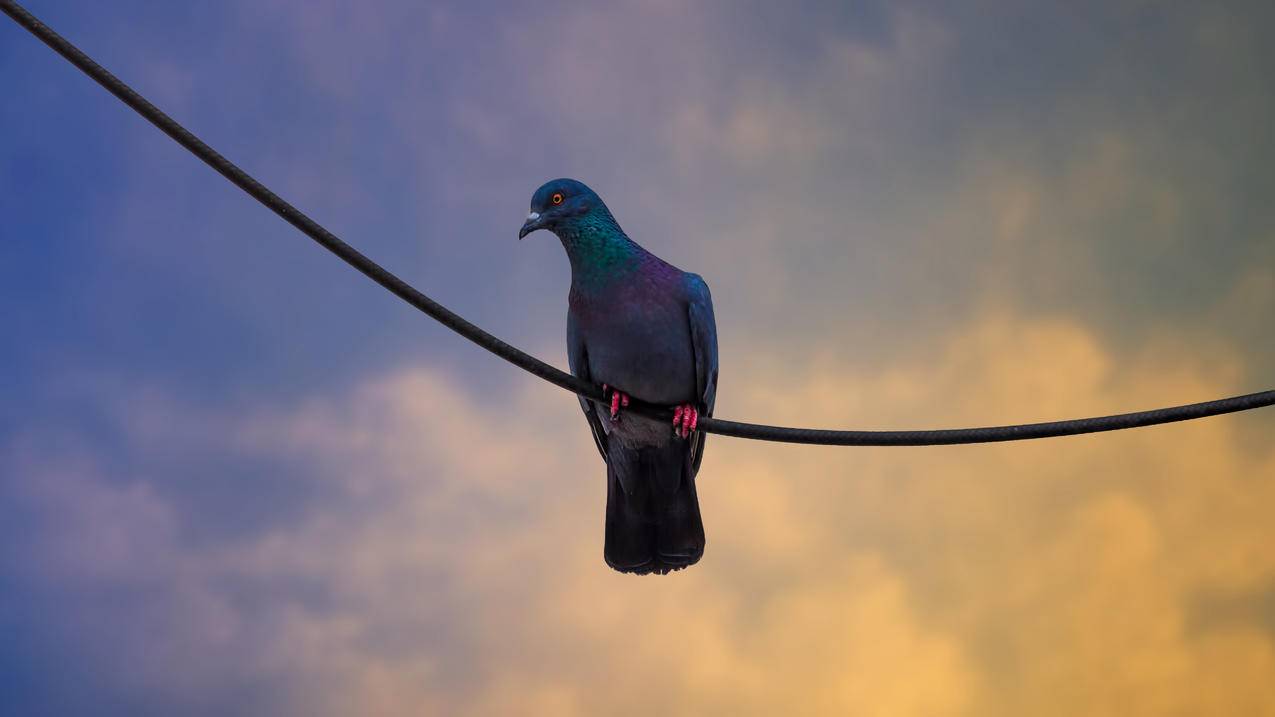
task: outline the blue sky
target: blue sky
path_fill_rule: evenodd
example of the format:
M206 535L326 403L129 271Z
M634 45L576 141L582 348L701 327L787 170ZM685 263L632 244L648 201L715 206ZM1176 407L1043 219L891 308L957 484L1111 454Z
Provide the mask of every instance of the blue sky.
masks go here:
M572 398L474 349L312 245L11 23L3 24L0 59L9 100L0 107L0 389L0 653L7 713L590 714L636 711L940 714L1259 712L1275 707L1261 674L1275 664L1275 569L1262 507L1275 493L1272 416L1256 413L1122 435L971 449L842 452L714 440L701 475L710 549L703 564L665 582L610 575L600 559L603 474ZM1261 2L1171 8L1155 3L612 3L85 3L48 0L27 7L225 155L365 253L479 325L562 367L567 265L551 236L515 237L532 191L548 177L575 176L597 189L635 240L711 284L724 351L719 415L745 420L876 428L1002 423L1131 410L1267 389L1275 375L1275 245L1273 53L1262 32L1275 18ZM670 661L679 675L651 692ZM654 625L632 637L637 612Z

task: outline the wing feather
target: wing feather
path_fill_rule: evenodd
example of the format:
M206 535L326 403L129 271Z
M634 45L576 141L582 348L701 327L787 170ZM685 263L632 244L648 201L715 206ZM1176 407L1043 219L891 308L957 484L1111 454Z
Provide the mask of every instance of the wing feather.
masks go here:
M592 382L591 371L589 367L587 345L580 339L573 317L568 316L568 356L569 364L572 374L584 381ZM593 403L587 399L577 396L600 454L605 462L609 461L608 444L608 437L603 425L602 419Z
M711 296L707 285L699 275L688 274L689 286L688 317L695 359L696 379L696 394L699 403L698 408L702 416L711 416L714 409L718 378L718 354L717 335ZM691 469L693 474L698 472L707 436L702 432L696 432L691 448Z

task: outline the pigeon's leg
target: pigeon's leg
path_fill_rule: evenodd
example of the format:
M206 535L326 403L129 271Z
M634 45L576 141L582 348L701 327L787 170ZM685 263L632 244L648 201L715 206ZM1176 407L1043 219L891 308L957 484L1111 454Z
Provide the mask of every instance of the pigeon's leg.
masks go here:
M629 395L619 391L613 387L603 384L602 387L604 396L610 395L610 417L613 422L617 422L619 419L620 408L629 406L630 400Z
M684 404L675 408L673 422L674 434L686 439L696 427L698 423L698 409L692 404Z

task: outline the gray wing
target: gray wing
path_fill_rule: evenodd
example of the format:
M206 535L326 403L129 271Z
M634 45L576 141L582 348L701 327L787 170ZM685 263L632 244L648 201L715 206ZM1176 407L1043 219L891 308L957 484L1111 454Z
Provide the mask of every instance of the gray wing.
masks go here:
M567 338L569 367L573 375L584 381L592 383L591 372L589 367L587 347L580 336L573 317L569 313L568 320L568 334ZM602 419L593 403L587 399L577 396L597 446L604 462L609 461L608 448L608 437L603 425Z
M702 416L711 416L714 408L718 378L718 354L717 335L711 296L706 283L697 274L688 274L689 291L688 302L688 317L695 361L696 379L696 393L699 410ZM696 431L691 446L691 474L697 473L702 459L707 434Z

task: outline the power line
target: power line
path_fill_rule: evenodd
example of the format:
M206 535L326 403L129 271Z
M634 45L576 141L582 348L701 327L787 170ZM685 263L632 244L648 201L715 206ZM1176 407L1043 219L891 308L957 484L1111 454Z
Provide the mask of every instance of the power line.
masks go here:
M542 379L587 398L604 401L600 387L582 381L493 336L427 296L347 244L226 159L15 2L0 0L1 10L162 131L244 191L351 266L408 303L479 346ZM853 446L912 446L964 444L1020 440L1092 433L1176 422L1275 405L1275 390L1199 403L1126 414L1043 423L991 427L911 431L851 431L771 426L706 417L699 419L698 430L749 439L794 443ZM672 419L672 409L633 400L628 409L666 422Z

